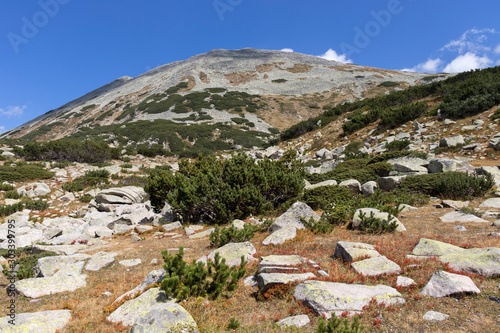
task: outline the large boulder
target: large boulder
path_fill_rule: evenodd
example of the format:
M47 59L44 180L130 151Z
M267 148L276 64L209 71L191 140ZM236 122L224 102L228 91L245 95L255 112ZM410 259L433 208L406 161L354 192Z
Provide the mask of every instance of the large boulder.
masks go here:
M440 158L436 158L430 160L428 167L428 173L436 173L456 171L471 173L475 172L475 168L468 163L463 161L455 160L457 159Z
M257 252L255 248L250 241L246 242L238 243L229 243L211 252L207 257L210 260L214 260L216 252L217 254L218 252L221 258L226 260L226 265L230 266L237 266L241 264L242 255L247 262L258 260L252 256Z
M282 284L286 284L301 281L308 280L316 278L316 274L309 272L307 273L261 273L257 275L257 282L260 290L264 291L274 286Z
M0 332L20 333L25 332L48 333L52 333L61 332L72 317L70 310L50 310L48 311L44 311L32 313L21 313L15 315L15 326L8 322L13 319L9 316L0 318Z
M385 191L391 191L395 189L406 177L407 176L389 176L385 177L381 177L377 179L377 184L379 188Z
M376 276L384 274L400 274L401 270L400 266L395 263L384 256L379 256L372 258L363 260L351 263L351 266L355 271L364 276Z
M439 257L451 253L459 253L465 250L460 247L450 244L430 239L421 238L417 244L412 251L412 255L419 257Z
M263 240L262 244L267 246L268 245L279 245L284 243L287 241L295 238L297 234L297 228L294 226L286 226L282 228L275 231Z
M398 158L392 159L386 161L393 166L389 176L415 175L422 174L428 174L427 166L429 163L428 161L420 158L412 157L402 157Z
M359 181L355 179L347 179L349 180L342 181L339 185L339 186L344 187L351 191L353 194L357 194L361 192L361 185Z
M446 138L441 139L439 143L439 147L455 147L459 145L465 145L465 143L464 139L462 135L457 135L457 136Z
M336 246L335 252L334 254L334 258L339 258L346 262L351 262L361 258L367 257L370 258L378 257L381 255L375 249L372 245L363 243L353 242L339 241Z
M454 211L448 213L441 217L440 218L441 221L447 223L460 222L458 223L471 222L476 222L489 223L489 221L483 219L478 217L475 215L467 213L465 213L462 211Z
M270 232L274 232L286 226L292 226L298 229L306 229L305 225L302 223L301 218L308 220L312 217L316 221L320 219L319 215L314 212L311 207L304 203L298 201L291 206L288 210L276 219L270 227Z
M114 262L115 258L118 254L113 252L98 252L91 257L87 263L85 267L86 270L91 271L97 271L109 265Z
M302 256L296 255L271 255L263 257L258 266L258 273L284 273L297 272L299 268L304 268L310 261Z
M453 252L442 255L439 259L442 263L447 263L452 270L463 272L477 274L486 277L500 277L500 248L492 247L490 248L481 248L465 249L462 251L453 253Z
M480 293L480 291L469 277L462 275L455 274L442 271L436 271L421 292L422 295L426 295L436 297L442 297L454 295L458 295L466 293Z
M488 147L496 150L500 150L500 133L497 133L490 139Z
M63 292L74 291L79 288L86 286L86 281L87 275L74 275L56 274L56 275L48 277L23 279L15 282L15 291L26 297L33 298L38 298L42 296L54 294Z
M37 264L34 268L35 273L36 277L47 277L55 275L57 272L66 266L71 265L79 261L86 260L90 258L91 256L87 254L77 254L69 256L52 256L40 258L38 259Z
M147 195L142 187L134 186L124 186L126 187L112 188L106 189L98 193L95 200L98 204L127 204L140 203L144 201Z
M351 314L358 314L362 312L364 307L370 304L372 298L380 305L384 304L386 306L405 302L400 293L395 289L391 287L383 285L371 286L320 281L311 280L300 283L296 288L294 294L294 298L310 308L317 314L330 318L333 312L338 316L347 311Z
M159 303L148 309L148 311L139 315L130 329L128 333L155 333L174 332L187 333L198 332L196 323L192 316L188 313L184 307L174 302L168 302L164 303Z
M23 186L17 189L18 193L23 196L27 196L31 198L46 195L51 193L51 189L50 188L47 184L41 183L30 183L28 184Z

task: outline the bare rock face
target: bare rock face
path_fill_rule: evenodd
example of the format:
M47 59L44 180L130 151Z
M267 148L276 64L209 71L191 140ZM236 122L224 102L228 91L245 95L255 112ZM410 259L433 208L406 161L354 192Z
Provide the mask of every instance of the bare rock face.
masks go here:
M28 332L49 333L62 331L66 325L70 320L72 316L70 310L54 310L50 311L46 311L31 313L26 313L16 314L15 327L9 323L10 318L9 316L0 318L0 332Z
M462 275L455 274L442 271L436 271L433 275L428 283L424 288L420 294L425 295L436 297L442 297L466 293L480 293L480 291L469 277Z

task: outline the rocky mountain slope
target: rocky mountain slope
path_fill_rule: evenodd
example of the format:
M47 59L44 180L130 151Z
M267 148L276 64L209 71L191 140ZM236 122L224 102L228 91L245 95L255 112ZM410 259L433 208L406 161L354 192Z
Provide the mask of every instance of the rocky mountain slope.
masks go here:
M187 147L197 142L200 125L208 125L209 141L219 140L235 145L235 137L241 136L243 132L259 140L242 144L249 146L266 140L271 135L300 121L317 115L326 109L341 103L375 96L431 80L438 76L378 69L336 62L297 53L251 49L237 50L215 50L156 68L135 78L123 77L3 134L1 138L20 138L42 140L51 140L66 137L96 137L121 146L158 143L170 151L172 145L179 145L178 139ZM144 129L144 121L153 121L170 132L175 132L177 137L162 137ZM143 134L140 140L123 135L118 140L113 133L118 128L124 128ZM195 126L188 134L182 127ZM221 133L212 125L220 125Z

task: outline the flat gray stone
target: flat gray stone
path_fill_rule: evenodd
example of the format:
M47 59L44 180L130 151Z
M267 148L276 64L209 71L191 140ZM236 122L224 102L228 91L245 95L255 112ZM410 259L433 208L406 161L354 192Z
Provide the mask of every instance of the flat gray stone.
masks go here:
M407 287L415 284L415 282L413 279L406 277L398 276L396 283L397 287Z
M337 181L335 180L327 180L319 183L314 184L310 184L306 185L304 189L306 190L310 190L316 188L326 186L333 186L337 185Z
M123 260L118 263L123 266L130 267L135 266L141 264L141 259L131 259L127 260Z
M309 260L301 256L297 255L271 255L263 257L261 261L258 265L258 272L262 272L266 267L270 267L274 268L281 267L289 268L294 267L299 267L309 263Z
M260 290L264 291L268 289L273 286L280 284L285 284L294 282L307 280L316 278L316 275L310 272L306 273L261 273L257 275L257 279L258 285Z
M35 254L43 252L50 252L61 255L72 255L78 252L90 248L86 245L34 245L32 249L32 253Z
M178 221L171 223L162 225L162 227L163 231L168 232L175 230L180 229L182 228L182 224Z
M26 297L33 298L38 298L44 296L63 292L74 291L79 288L86 286L86 281L87 275L57 275L48 277L24 279L15 282L15 288L18 293Z
M500 198L491 198L486 200L479 205L479 207L491 208L495 208L500 209Z
M32 313L26 313L16 314L15 319L15 326L9 324L10 316L0 318L0 332L19 333L27 332L46 333L55 333L63 330L66 325L72 317L70 310L53 310L49 311L45 311Z
M361 185L359 181L355 179L348 179L339 183L339 186L344 187L351 191L352 193L356 194L361 192Z
M87 263L85 267L86 270L91 271L97 271L109 265L114 262L115 258L118 254L113 252L98 252L91 257Z
M457 135L457 136L446 138L441 139L439 143L439 146L442 147L454 147L458 145L464 145L465 143L464 139L462 135Z
M279 245L284 243L289 240L291 240L295 238L297 234L297 228L294 226L285 226L275 231L263 240L262 244L267 246L268 245Z
M204 231L190 235L189 238L190 239L196 239L206 237L210 235L211 233L215 231L215 228L211 228Z
M304 326L311 322L307 315L297 315L299 316L288 317L281 320L276 323L280 326L287 327L293 326L299 328Z
M129 300L124 303L106 318L107 321L114 323L122 323L123 326L132 326L138 318L147 314L151 308L159 303L165 303L168 299L163 291L158 288L151 288L135 299Z
M446 200L442 200L442 203L444 207L448 207L453 208L458 210L469 206L470 202L468 201L462 201Z
M401 273L401 269L399 265L388 259L384 256L381 256L373 258L367 259L351 263L351 266L355 271L364 276L376 276L384 274L390 274L394 273L398 274Z
M153 333L176 332L197 332L197 325L192 316L188 313L184 307L174 302L168 302L164 303L159 303L148 309L148 312L139 315L131 328L130 328L129 333Z
M454 252L447 253L439 257L439 260L444 263L448 263L449 267L454 270L469 273L477 274L486 277L496 277L500 276L500 248L491 247L489 248L482 248L464 249L460 252Z
M351 314L357 314L362 313L364 307L370 304L370 302L373 298L380 306L382 303L387 306L400 303L405 303L405 301L397 290L391 287L383 285L371 286L320 281L309 280L301 283L296 287L294 294L294 298L310 308L319 315L323 315L330 319L332 312L339 316L345 311Z
M141 203L148 196L142 187L134 186L126 186L124 187L112 188L106 189L98 193L95 198L96 202L99 204L103 203L108 204L126 204Z
M448 318L450 316L439 312L433 311L428 311L423 317L424 320L435 322L442 321Z
M416 256L423 256L427 257L430 256L439 257L451 253L459 253L465 250L460 247L450 244L434 240L423 238L421 238L413 250L412 249L412 254Z
M210 260L214 260L216 252L217 253L226 260L226 265L231 266L229 267L241 265L241 257L243 256L246 261L250 262L258 260L252 256L257 252L255 248L250 241L246 242L236 243L229 243L211 252L207 257Z
M461 211L455 211L448 213L441 217L440 218L441 221L447 223L460 222L458 223L472 222L489 223L489 221L483 219L476 216L472 214L465 213Z
M442 271L436 271L421 292L420 294L435 297L442 297L459 294L468 293L480 293L480 291L469 277L462 275L455 274Z
M339 241L337 243L334 255L334 258L339 258L345 262L351 262L364 257L371 258L378 257L381 255L375 249L372 245L364 243L353 242Z
M306 229L305 225L301 222L301 218L308 220L312 217L316 222L320 217L306 204L298 201L291 206L288 210L275 220L269 229L271 233L276 231L286 226L292 226L298 229Z

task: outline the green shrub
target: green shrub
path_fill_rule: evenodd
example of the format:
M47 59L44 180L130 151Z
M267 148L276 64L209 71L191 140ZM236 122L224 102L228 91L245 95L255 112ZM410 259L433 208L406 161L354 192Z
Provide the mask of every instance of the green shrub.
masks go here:
M85 175L86 178L107 178L110 176L110 172L108 170L104 169L99 169L95 170L91 170L86 172Z
M239 321L232 317L231 317L229 322L227 326L227 330L234 330L239 328L240 326L240 325Z
M377 86L380 87L395 87L401 85L397 82L391 81L385 81L381 83Z
M368 165L368 159L350 159L337 165L335 169L323 174L310 174L305 177L312 183L316 183L328 180L333 179L339 182L350 179L356 179L362 184L368 181L375 181L380 177L387 176L392 168L392 165L384 162Z
M353 316L353 321L349 326L349 319L346 318L342 320L335 315L335 313L332 313L332 317L328 320L326 324L322 316L320 319L320 323L315 333L362 333L366 327L360 325L358 316Z
M95 142L89 140L79 141L64 139L65 140L50 141L41 143L35 142L27 143L19 153L24 158L29 161L34 160L38 161L45 160L50 160L76 162L84 163L101 162L111 159L111 149L107 144Z
M219 253L215 254L214 261L208 261L206 268L204 263L193 260L191 264L188 264L183 260L184 250L182 246L176 255L172 255L166 250L162 251L162 255L165 263L163 266L166 272L166 276L161 283L161 287L165 292L167 296L182 301L192 296L205 297L207 296L213 300L219 297L223 292L227 291L231 292L237 288L237 283L244 275L246 271L245 267L246 263L242 255L241 262L238 268L234 266L230 268L225 264L225 259L220 259Z
M25 208L27 209L41 211L47 210L49 207L49 203L45 201L39 200L35 201L31 200L27 200L25 203Z
M73 182L69 182L62 185L62 189L69 192L78 192L84 190L85 186L84 184L77 181L75 183L75 181Z
M133 167L133 165L131 164L122 164L120 167L124 169L129 169Z
M386 161L390 159L401 157L415 157L425 159L427 159L428 155L427 154L423 152L411 151L394 151L392 152L384 153L378 156L373 157L369 160L367 164L370 164L382 162Z
M5 198L10 199L18 199L22 197L23 196L16 191L17 190L13 190L11 191L7 191L4 195Z
M363 233L379 234L387 232L393 232L398 227L397 222L393 218L395 217L389 213L388 218L384 220L375 217L372 211L369 216L362 212L359 214L359 218L361 221L361 225L360 223L359 228Z
M385 148L390 152L394 151L398 151L405 150L410 144L411 143L410 140L395 140L385 145Z
M6 181L11 182L23 182L27 180L31 180L48 179L53 177L55 173L49 172L39 165L27 164L22 165L18 163L15 167L6 165L0 166L0 182Z
M427 102L416 102L418 103L404 105L400 107L387 110L381 114L381 126L391 128L395 128L409 121L414 120L423 115L428 108Z
M0 217L7 216L12 214L18 211L20 211L24 209L24 206L22 202L19 203L11 205L0 205Z
M0 191L10 191L15 189L15 186L14 186L10 184L0 184Z
M328 205L332 203L343 202L349 200L352 196L352 192L344 187L336 185L330 186L323 186L304 191L303 201L310 206L313 210L321 209L325 209Z
M213 224L222 224L238 218L242 219L251 214L257 214L274 209L282 210L288 207L300 197L304 184L303 180L304 172L302 163L295 159L295 152L289 150L283 158L277 161L265 159L256 163L254 159L244 154L236 154L227 160L220 160L213 156L201 157L193 163L183 160L179 163L179 171L174 174L168 171L161 170L150 174L145 190L149 195L152 204L157 210L162 208L165 201L169 202L177 213L183 217L183 221L200 221Z
M51 256L56 256L56 254L49 252L44 252L37 254L32 254L19 258L14 261L14 266L19 264L20 268L17 273L16 278L18 280L20 280L34 277L34 272L33 268L35 267L39 258ZM8 277L10 276L10 270L3 270L3 274Z
M287 80L282 78L281 79L277 79L271 81L274 83L283 83L287 82Z
M484 196L494 185L494 181L492 175L487 172L485 176L475 175L470 175L466 173L458 172L446 172L439 173L411 176L405 178L399 185L400 189L407 190L411 192L418 192L433 196L438 196L442 198L457 199L467 199Z
M85 195L80 196L78 200L83 203L89 203L94 199L93 196L92 196L88 194L83 194Z
M223 228L222 229L216 226L214 231L210 234L209 238L211 247L221 247L229 243L238 243L248 241L252 239L258 227L246 223L243 230L240 230L232 226Z

